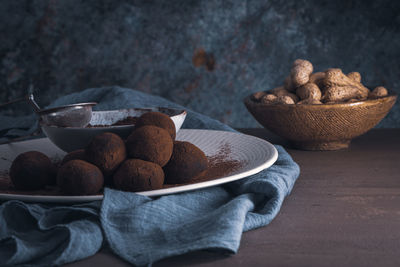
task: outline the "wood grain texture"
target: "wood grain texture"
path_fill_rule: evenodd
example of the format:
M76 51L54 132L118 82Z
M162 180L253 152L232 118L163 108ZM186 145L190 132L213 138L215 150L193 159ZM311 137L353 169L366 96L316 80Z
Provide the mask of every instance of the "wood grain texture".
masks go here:
M285 201L280 212L270 225L243 234L239 252L235 255L225 255L208 251L202 251L166 259L154 264L154 266L316 266L365 266L400 266L400 227L400 129L375 129L362 136L354 139L348 150L318 152L295 150L289 146L288 151L299 164L301 168L301 174L292 192ZM67 266L129 266L128 264L114 256L108 250L104 249L93 257ZM242 129L243 132L263 138L271 142L288 146L287 141L263 129Z
M334 150L347 148L352 139L366 132L377 124L385 117L395 103L397 96L393 95L379 99L368 100L351 103L346 103L315 105L294 105L272 104L266 104L254 102L250 96L245 98L244 102L248 110L260 124L277 134L291 141L297 148L307 150Z

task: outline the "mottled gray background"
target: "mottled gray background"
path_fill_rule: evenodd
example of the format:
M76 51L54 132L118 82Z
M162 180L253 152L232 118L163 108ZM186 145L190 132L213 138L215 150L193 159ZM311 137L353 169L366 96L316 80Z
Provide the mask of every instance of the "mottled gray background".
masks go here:
M280 85L288 72L292 61L297 58L309 59L318 71L331 67L341 67L345 72L360 71L366 85L382 85L400 93L400 1L300 1L296 0L278 1L205 1L157 1L67 0L63 1L47 0L7 0L0 3L0 30L1 34L0 51L1 62L0 79L1 84L0 103L23 95L30 81L37 87L36 95L41 106L49 104L56 97L88 88L109 85L119 85L159 95L198 111L212 116L235 127L250 127L258 125L242 105L242 98L252 92L268 89ZM400 105L396 104L392 111L381 123L380 127L400 127ZM19 114L31 111L21 104L1 111L5 114Z

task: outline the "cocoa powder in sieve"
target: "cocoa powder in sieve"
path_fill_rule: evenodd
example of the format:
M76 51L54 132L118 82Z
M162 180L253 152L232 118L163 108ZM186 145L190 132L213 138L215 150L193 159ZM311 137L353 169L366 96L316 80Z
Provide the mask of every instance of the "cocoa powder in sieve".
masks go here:
M114 123L110 125L95 125L89 124L85 127L88 128L97 128L113 126L133 125L135 125L137 121L138 117L129 116L125 118Z

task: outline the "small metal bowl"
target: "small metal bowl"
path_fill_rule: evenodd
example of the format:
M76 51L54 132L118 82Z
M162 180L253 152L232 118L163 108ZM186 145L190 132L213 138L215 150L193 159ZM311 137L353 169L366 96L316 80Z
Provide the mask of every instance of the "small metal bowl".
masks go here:
M80 127L84 125L86 126L91 119L92 115L92 107L98 103L92 102L82 103L74 104L58 107L46 109L39 109L34 111L40 116L40 120L42 124L51 125L55 125L61 127Z
M58 147L66 152L70 152L75 150L84 148L87 146L94 136L106 132L111 132L119 135L122 139L126 139L133 130L134 128L134 124L126 125L111 125L116 122L129 117L138 117L147 112L154 111L160 112L168 115L174 121L177 133L182 125L186 117L187 113L185 110L168 108L157 107L155 108L137 108L102 111L93 111L90 123L93 127L60 127L49 125L41 121L40 126L47 137Z

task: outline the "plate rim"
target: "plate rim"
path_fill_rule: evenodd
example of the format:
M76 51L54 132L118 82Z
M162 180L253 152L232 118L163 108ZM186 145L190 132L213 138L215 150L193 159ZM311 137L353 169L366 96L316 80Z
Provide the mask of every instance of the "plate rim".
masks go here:
M205 129L182 129L179 131L214 132L244 136L263 142L271 149L272 153L271 157L262 164L247 171L232 175L224 176L207 181L184 185L147 191L135 192L131 192L140 195L150 197L155 197L178 193L188 192L193 190L202 189L235 181L243 179L256 174L268 168L274 164L278 158L278 152L274 145L267 141L261 138L239 132ZM53 195L34 195L16 194L0 193L0 201L16 200L29 202L46 203L82 203L100 200L103 200L104 194L95 195L75 196ZM33 139L24 142L27 142L38 139ZM40 139L49 139L45 137Z

